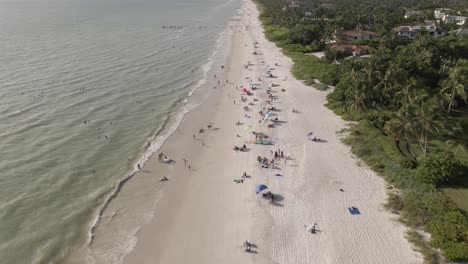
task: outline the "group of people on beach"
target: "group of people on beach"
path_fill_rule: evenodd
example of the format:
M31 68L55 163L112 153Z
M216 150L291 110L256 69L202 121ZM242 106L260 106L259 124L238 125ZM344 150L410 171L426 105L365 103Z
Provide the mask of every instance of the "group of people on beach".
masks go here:
M276 150L274 153L275 160L276 159L284 158L284 155L283 150L282 152L279 148L277 152Z
M272 83L270 83L265 101L266 105L257 113L264 118L259 123L266 121L271 121L272 124L269 124L265 127L273 128L281 122L278 117L271 117L271 115L276 116L270 111L279 111L272 105L278 98L278 96L272 94ZM285 166L287 158L284 153L284 150L279 148L276 150L270 150L271 158L257 156L257 160L262 168L268 168L279 169L276 162L281 159L285 159ZM246 112L251 111L257 103L253 104L262 98L250 97L254 95L252 92L244 90L243 86L235 85L236 91L242 88L243 93L240 97L240 107ZM255 135L255 143L260 144L256 141L262 141L267 138L269 138L269 136L262 132L257 132L253 131L252 134ZM268 190L262 193L262 197L269 200L272 204L277 196ZM205 131L205 127L203 125L198 131L199 135L193 134L193 139L197 141L201 140L204 147L204 141L196 136L202 136ZM251 253L253 245L249 240L246 240L243 245L245 252ZM244 183L245 179L250 178L245 171L239 179L234 179L234 183ZM249 150L245 143L241 147L235 146L232 148L236 151L245 152ZM169 161L170 159L161 152L158 157L159 161ZM315 223L307 230L314 234L317 230L317 226ZM250 61L246 64L244 64L244 69L249 69L249 67L253 65ZM210 130L214 127L210 122L206 129ZM169 179L165 176L160 179L160 181L166 181ZM242 121L236 121L237 126L243 125ZM299 113L298 109L292 109L292 113ZM187 160L184 157L184 166L187 167ZM266 77L273 77L273 73L269 73ZM221 81L217 80L218 86L221 86ZM251 85L251 89L258 87ZM246 114L245 114L244 118L250 117ZM242 137L237 133L237 138ZM224 65L220 67L224 70ZM234 104L236 104L236 100L233 100ZM260 76L257 80L261 81ZM279 66L276 62L275 66ZM287 76L283 80L287 80ZM243 96L247 93L247 97ZM245 127L248 129L250 125ZM191 169L190 165L188 165L189 169ZM213 76L216 80L216 75Z
M257 161L260 163L262 168L271 168L276 169L277 167L276 162L275 164L275 159L273 159L269 160L269 159L265 157L257 156Z

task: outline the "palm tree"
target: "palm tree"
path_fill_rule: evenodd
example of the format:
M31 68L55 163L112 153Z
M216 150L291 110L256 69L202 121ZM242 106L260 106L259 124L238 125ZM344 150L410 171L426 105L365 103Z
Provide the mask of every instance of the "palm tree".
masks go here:
M461 59L457 61L454 67L443 67L448 69L449 77L441 82L441 93L443 97L448 103L447 113L450 114L453 108L455 100L458 97L467 102L468 78L468 60Z
M414 108L411 104L402 106L399 110L386 124L386 128L393 136L398 149L403 153L400 148L399 142L401 137L403 136L406 142L406 149L415 160L417 157L412 147L412 137L415 125Z
M405 94L406 97L402 101L403 104L397 113L387 124L387 130L393 133L395 138L399 138L402 134L406 141L407 151L415 158L417 157L412 148L412 139L416 138L425 158L428 152L428 146L429 136L439 132L442 126L440 120L439 109L437 104L434 99L431 99L426 92L420 91L417 93L413 91Z
M433 99L429 99L425 96L417 99L418 104L415 110L416 129L417 133L417 137L418 141L423 153L424 157L426 157L428 150L428 141L429 135L440 132L441 125L439 111L437 103Z
M465 132L468 131L468 120L467 119L459 121L455 127L450 129L452 130L448 136L447 134L447 139L445 143L446 147L447 147L446 151L448 151L454 147L456 146L457 147L454 153L454 156L458 154L460 150L464 150L468 149L468 134Z

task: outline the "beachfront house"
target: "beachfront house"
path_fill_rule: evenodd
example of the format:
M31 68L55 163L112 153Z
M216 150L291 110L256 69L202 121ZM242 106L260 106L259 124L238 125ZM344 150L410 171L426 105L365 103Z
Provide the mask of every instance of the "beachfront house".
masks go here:
M378 38L378 34L370 31L359 31L355 30L353 31L346 31L342 33L344 42L356 42L366 40L377 40Z
M442 21L445 23L452 23L461 26L465 24L468 19L468 17L462 16L455 16L449 15L445 15L442 17Z
M401 26L393 28L393 32L395 33L397 38L402 41L413 41L421 31L426 31L430 36L437 37L443 37L447 35L446 32L434 25L420 25L416 26Z

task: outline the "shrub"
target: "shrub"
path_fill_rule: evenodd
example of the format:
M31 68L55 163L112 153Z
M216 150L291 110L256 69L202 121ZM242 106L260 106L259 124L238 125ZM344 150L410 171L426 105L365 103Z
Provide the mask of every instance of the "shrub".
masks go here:
M447 258L455 261L468 259L468 225L463 215L458 211L453 210L445 212L442 216L436 218L429 223L429 230L433 236L431 241L432 245L443 250Z
M315 88L321 91L324 91L329 89L329 86L327 84L323 83L319 83L315 85Z
M457 159L451 154L440 153L438 154L432 155L420 161L419 167L415 170L415 176L422 182L433 184L436 186L440 186L441 184L445 184L455 179L463 176L466 172L466 167Z
M466 243L451 243L447 245L446 249L444 249L444 253L447 258L453 261L460 262L468 260L468 244Z

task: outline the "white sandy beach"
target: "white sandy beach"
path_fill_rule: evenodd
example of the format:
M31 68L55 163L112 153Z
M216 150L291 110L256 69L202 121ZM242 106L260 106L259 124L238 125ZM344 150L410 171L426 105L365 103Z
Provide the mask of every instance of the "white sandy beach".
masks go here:
M130 264L157 263L162 264L195 263L203 264L222 263L422 263L422 258L405 238L405 227L397 221L397 217L384 210L386 191L384 181L367 168L360 166L337 132L346 127L346 123L324 106L326 93L314 89L293 78L290 72L292 63L274 44L265 39L255 4L247 0L242 3L243 15L237 27L233 27L233 45L229 64L224 67L225 77L206 101L186 116L179 129L181 133L174 133L160 150L175 160L175 164L161 164L156 154L144 168L154 178L168 177L169 181L159 183L162 193L152 220L139 231L137 245L124 261ZM270 82L279 85L272 88L272 94L278 98L270 104L278 109L269 119L278 118L282 122L273 128L269 128L270 120L258 124L262 117L258 112L267 105L268 96L266 92ZM278 169L262 168L257 161L257 156L272 158L270 151L281 149L291 160L277 159ZM277 198L272 204L255 193L255 186L264 183ZM250 144L255 137L251 131L266 133L276 143L272 146ZM245 102L241 102L237 85L249 88L250 83L261 84ZM246 239L255 244L251 253L245 253L242 244ZM312 235L305 227L317 222L318 232ZM232 147L247 144L248 152L235 152ZM308 131L323 141L314 143L306 138ZM235 183L234 179L240 179L244 171L250 176L242 183ZM350 215L348 207L358 207L360 215ZM278 78L267 78L267 68L275 68L270 72ZM214 128L208 131L206 127L211 121ZM184 167L184 158L193 170ZM205 133L197 133L202 125L205 129ZM251 111L244 111L243 107L248 105ZM244 69L249 60L252 65ZM292 113L293 107L300 113ZM260 55L252 55L255 50ZM237 120L244 124L236 125Z

